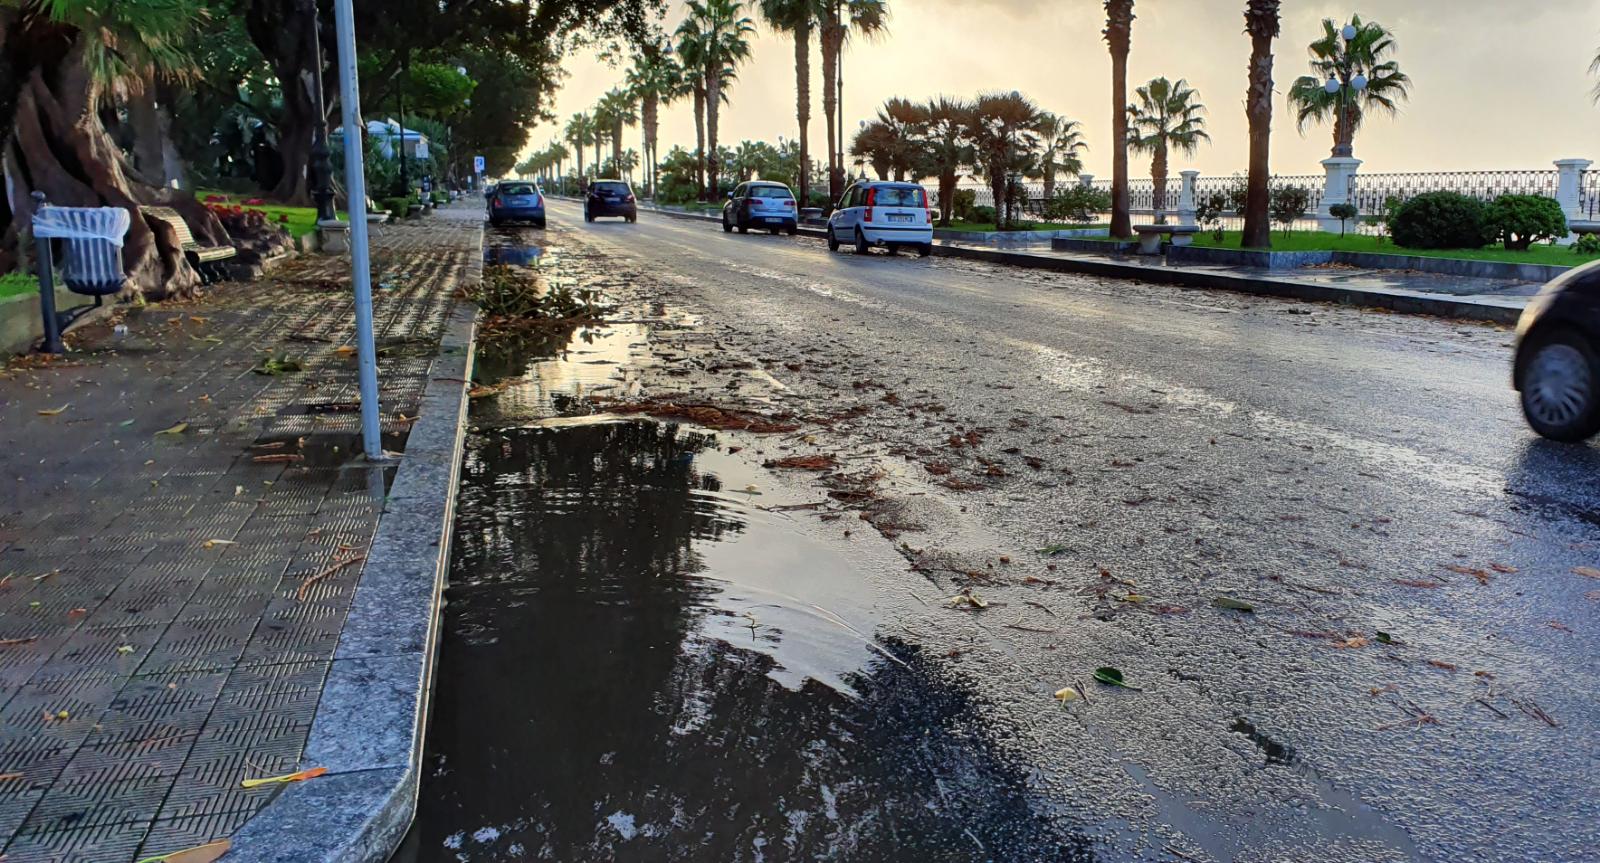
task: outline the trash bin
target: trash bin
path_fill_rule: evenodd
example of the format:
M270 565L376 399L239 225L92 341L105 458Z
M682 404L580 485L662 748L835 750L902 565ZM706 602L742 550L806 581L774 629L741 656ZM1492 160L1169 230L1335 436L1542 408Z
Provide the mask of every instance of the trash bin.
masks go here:
M52 353L62 353L61 330L86 311L102 304L103 297L118 293L127 285L121 255L125 236L131 224L131 217L127 209L112 207L83 208L50 206L44 203L44 193L34 192L36 205L32 225L37 247L41 305L45 335L43 350ZM60 265L62 280L69 292L94 297L95 303L58 313L55 307L55 276L57 268L54 246L58 241L64 253Z

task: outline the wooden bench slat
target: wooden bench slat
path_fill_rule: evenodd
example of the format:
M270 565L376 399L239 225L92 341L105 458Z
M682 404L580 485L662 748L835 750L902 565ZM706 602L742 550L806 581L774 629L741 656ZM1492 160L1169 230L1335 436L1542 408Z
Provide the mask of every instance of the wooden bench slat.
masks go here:
M237 249L232 246L203 246L194 237L186 221L177 211L167 207L141 207L141 212L171 225L176 233L181 248L188 254L194 256L198 262L210 262L229 259L237 255Z

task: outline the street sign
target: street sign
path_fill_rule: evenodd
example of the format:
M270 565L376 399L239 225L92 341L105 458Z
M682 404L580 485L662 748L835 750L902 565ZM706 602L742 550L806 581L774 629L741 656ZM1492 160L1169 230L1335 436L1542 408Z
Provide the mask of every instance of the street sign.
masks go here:
M486 161L484 156L479 155L474 157L474 167L475 173L480 175L486 172Z

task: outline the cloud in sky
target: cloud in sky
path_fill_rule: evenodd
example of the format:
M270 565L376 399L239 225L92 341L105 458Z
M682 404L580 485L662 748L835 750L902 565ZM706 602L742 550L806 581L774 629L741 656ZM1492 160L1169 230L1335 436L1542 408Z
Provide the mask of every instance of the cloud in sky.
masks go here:
M1412 97L1395 120L1372 116L1357 136L1356 152L1365 172L1548 168L1554 158L1600 158L1600 110L1590 98L1595 81L1586 70L1600 48L1600 3L1595 0L1374 0L1350 4L1328 0L1285 0L1283 34L1276 44L1273 169L1278 174L1318 174L1331 145L1331 130L1316 126L1299 135L1282 94L1306 68L1305 45L1319 35L1321 18L1345 19L1352 11L1391 27L1399 42L1398 60L1413 80ZM1050 110L1082 121L1090 144L1085 170L1109 176L1110 73L1100 0L891 0L890 33L876 41L852 43L844 58L846 124L852 130L890 95L921 99L939 93L969 95L988 90L1019 89ZM1247 146L1243 102L1249 43L1243 32L1243 0L1137 0L1129 75L1130 89L1152 77L1187 78L1208 106L1212 144L1172 169L1194 167L1211 176L1244 171ZM762 27L721 121L722 144L795 136L793 43ZM588 108L624 74L583 53L567 59L570 77L556 103L560 117ZM674 143L694 145L692 110L686 101L663 110L663 152ZM819 56L813 57L812 151L826 159ZM536 129L532 144L541 146L560 130ZM1134 156L1133 175L1146 175L1149 166ZM639 132L629 129L626 140L637 149ZM674 25L682 10L674 7L668 15Z

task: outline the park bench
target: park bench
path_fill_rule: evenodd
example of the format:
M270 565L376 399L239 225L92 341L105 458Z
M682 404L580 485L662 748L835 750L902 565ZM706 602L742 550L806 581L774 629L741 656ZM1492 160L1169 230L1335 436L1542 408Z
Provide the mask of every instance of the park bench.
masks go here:
M181 249L207 285L227 279L228 275L221 263L237 256L237 249L232 246L203 246L196 240L182 216L175 210L165 207L140 207L144 216L169 224L175 232Z
M103 305L103 297L120 293L126 284L121 255L124 237L132 221L127 209L111 207L78 208L47 206L43 192L34 192L35 209L32 224L37 249L41 310L44 326L43 351L62 354L64 347L61 340L61 331L84 314ZM61 246L60 273L64 286L73 293L93 297L93 303L58 312L55 305L55 279L57 272L57 244Z
M1168 224L1134 225L1134 230L1139 234L1139 242L1138 253L1142 255L1154 255L1160 253L1163 239L1170 238L1171 243L1178 246L1189 245L1193 235L1199 232L1200 227L1192 225Z

